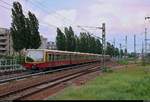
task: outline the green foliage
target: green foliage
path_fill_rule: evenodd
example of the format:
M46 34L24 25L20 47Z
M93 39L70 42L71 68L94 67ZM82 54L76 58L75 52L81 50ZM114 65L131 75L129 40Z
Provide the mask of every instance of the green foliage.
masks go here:
M121 59L124 55L124 53L122 49L121 48L120 53Z
M19 2L15 2L13 3L12 14L12 18L11 29L10 27L12 36L13 43L13 47L15 51L19 52L23 49L25 48L26 49L33 48L37 49L41 45L41 41L38 30L39 28L38 20L37 19L35 15L30 12L28 13L29 17L30 18L27 18L24 16L21 4Z
M129 64L128 60L119 60L118 63L122 65L128 65Z
M57 27L57 32L56 43L57 49L60 50L65 51L66 49L66 38L64 34L65 33L61 33L63 32L58 28Z
M110 68L108 67L104 67L106 68L102 68L102 72L111 73L114 71Z
M49 98L49 99L66 100L76 100L74 99L83 100L123 100L149 100L150 98L150 91L149 93L150 87L149 88L150 78L150 74L145 74L144 70L143 72L143 67L139 66L136 67L138 68L133 68L129 67L126 71L126 69L122 69L112 73L107 73L102 76L98 77L94 80L90 82L85 85L78 87L79 86L74 86L67 88L62 92L54 96Z
M102 54L102 45L101 40L91 36L90 33L82 32L81 31L79 36L75 35L73 30L72 27L67 28L66 26L64 29L64 34L58 27L57 29L57 33L56 42L57 48L58 50L69 51L74 51L78 52L89 53ZM119 49L114 47L113 45L108 42L107 45L106 54L110 55L111 56L115 56L115 57L119 56Z
M66 42L66 51L75 51L76 47L76 43L75 40L76 42L74 32L72 28L73 27L69 27L69 30L66 26L65 28L65 32Z
M15 56L11 56L13 57L11 58L16 60L18 64L24 64L25 62L25 56L19 55Z
M39 25L38 21L36 17L33 13L29 12L28 11L29 19L28 17L29 21L29 26L30 30L29 28L30 35L29 33L30 37L29 43L30 47L30 48L35 49L39 48L41 44L40 34L39 33L38 28L39 30Z
M119 49L117 48L113 49L116 51L114 51L115 53L114 55L115 57L119 56Z
M13 46L14 50L18 51L22 50L25 46L27 42L27 39L25 38L26 34L26 28L25 17L23 13L21 4L18 2L14 2L13 5L12 12L12 16L11 31L13 43Z
M10 60L16 60L17 62L17 64L21 64L25 63L25 56L20 55L14 56L2 56L1 54L0 59L4 59L9 60L7 62L11 61L10 62L12 61Z
M108 42L107 41L107 45L106 54L111 56L115 56L115 49L113 45Z

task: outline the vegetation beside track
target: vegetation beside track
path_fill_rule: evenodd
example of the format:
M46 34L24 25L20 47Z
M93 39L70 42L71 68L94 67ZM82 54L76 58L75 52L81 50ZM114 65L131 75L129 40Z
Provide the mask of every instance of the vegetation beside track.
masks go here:
M99 99L106 100L104 99L119 100L136 100L134 99L143 100L149 100L150 98L150 89L149 85L150 81L150 66L146 66L146 67L137 65L139 66L133 67L129 67L114 71L113 73L106 73L101 76L97 77L95 80L91 81L85 85L78 87L80 86L72 86L68 88L67 88L55 96L47 98L50 99L59 99L63 100L72 99L94 99Z
M129 63L129 61L127 60L119 60L118 62L117 60L118 64L124 65L128 65Z

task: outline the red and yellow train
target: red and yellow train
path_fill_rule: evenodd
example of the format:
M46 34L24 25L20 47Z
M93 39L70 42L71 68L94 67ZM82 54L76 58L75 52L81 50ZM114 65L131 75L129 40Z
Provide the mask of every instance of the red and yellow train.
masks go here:
M39 49L28 49L26 53L26 59L24 64L23 65L26 69L33 70L46 70L48 69L57 67L62 66L73 65L87 63L93 62L97 62L102 60L102 55L98 54L83 53L75 52L61 51L55 50ZM105 60L109 60L111 56L107 55L105 56Z

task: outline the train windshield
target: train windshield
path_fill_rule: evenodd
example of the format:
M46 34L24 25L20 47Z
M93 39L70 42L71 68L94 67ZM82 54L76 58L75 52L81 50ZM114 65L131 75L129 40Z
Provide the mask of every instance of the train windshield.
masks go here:
M31 51L27 51L26 63L27 62L40 62L44 60L44 51L39 51L35 50L37 51L32 50Z

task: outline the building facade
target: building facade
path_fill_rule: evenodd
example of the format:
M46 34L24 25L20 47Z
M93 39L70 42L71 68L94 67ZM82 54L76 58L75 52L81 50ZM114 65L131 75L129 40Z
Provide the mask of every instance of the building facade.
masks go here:
M56 50L57 50L56 43L51 41L50 41L48 42L47 43L47 49Z
M9 29L5 28L0 28L0 55L10 55L17 54L13 49L13 43L11 34ZM41 47L40 45L39 49L49 49L53 50L57 49L56 46L55 42L49 41L48 43L48 39L44 37L42 35L40 36L41 40Z
M49 40L41 35L40 37L41 39L41 47L40 45L39 49L45 49L56 50L57 49L56 44L55 42L49 41L47 41Z
M40 37L41 41L41 47L40 45L39 49L46 49L47 47L47 38L46 38L41 35Z
M12 37L9 29L4 28L0 28L0 55L12 55L13 53L12 41Z

